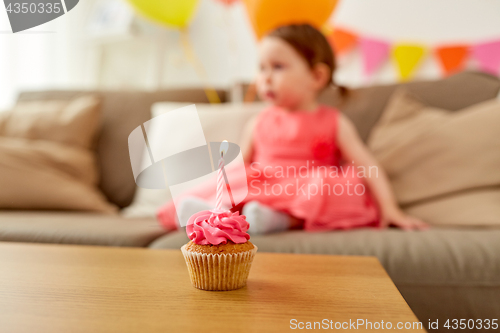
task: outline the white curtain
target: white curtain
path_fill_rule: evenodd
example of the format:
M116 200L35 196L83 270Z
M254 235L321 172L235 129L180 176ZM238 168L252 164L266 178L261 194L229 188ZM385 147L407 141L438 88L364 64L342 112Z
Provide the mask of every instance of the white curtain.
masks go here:
M203 65L207 77L200 77L186 57L180 42L179 30L163 28L139 17L133 33L114 32L112 28L109 35L93 36L92 24L96 8L105 3L114 9L113 13L105 12L101 13L102 18L109 18L119 10L119 4L131 9L125 0L86 0L79 2L75 8L66 14L52 21L24 32L12 34L6 13L0 0L0 111L13 104L18 93L22 90L60 88L67 89L83 87L117 89L123 88L142 89L157 89L160 81L162 87L200 87L208 83L216 87L229 87L234 81L245 82L253 80L257 65L257 50L254 36L242 2L229 7L212 0L201 0L188 30L190 42L199 62ZM165 51L158 52L158 30L164 35ZM98 30L106 30L100 25ZM161 63L164 68L158 68Z
M12 106L20 90L84 86L88 81L88 77L85 73L86 60L85 24L87 6L85 1L81 1L74 9L66 14L52 21L26 31L12 34L6 11L2 8L4 4L0 4L0 111Z

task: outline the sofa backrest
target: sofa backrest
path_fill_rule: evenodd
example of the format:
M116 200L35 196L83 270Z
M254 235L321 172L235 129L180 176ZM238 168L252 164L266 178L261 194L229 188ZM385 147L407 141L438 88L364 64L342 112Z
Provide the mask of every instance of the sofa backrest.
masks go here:
M102 127L96 145L99 166L101 174L99 187L111 202L121 207L127 207L132 201L136 187L131 167L128 150L128 136L132 130L151 118L151 105L163 101L201 103L208 103L206 96L202 89L174 89L151 92L140 91L66 90L28 91L20 93L18 101L49 99L68 99L87 94L95 94L102 99ZM405 86L429 105L450 110L458 110L489 99L495 98L500 90L500 79L490 75L476 72L462 72L442 80L413 82L404 84L384 85L353 89L348 98L341 103L335 89L327 89L320 98L323 103L340 108L355 124L363 140L367 139L371 130L381 115L393 91L401 86ZM225 91L217 90L222 102L228 101L228 95Z
M362 139L366 141L372 128L380 117L392 93L399 87L405 86L408 90L416 95L428 105L449 110L456 111L486 100L496 98L500 90L500 80L494 76L478 72L462 72L440 80L430 81L416 81L402 84L382 85L353 89L345 100L341 102L335 89L327 89L320 98L322 102L339 108L354 122Z
M321 102L338 108L354 122L362 139L366 142L372 128L380 117L392 93L399 87L403 86L416 95L427 105L455 111L489 99L495 98L500 90L500 80L496 77L481 72L465 71L439 80L417 81L407 83L387 85L377 85L350 90L348 97L342 100L335 88L327 88L320 96ZM255 88L244 83L233 86L231 100L236 101L259 101L258 97L255 93Z
M96 149L99 167L101 173L99 186L110 202L122 207L128 206L132 201L136 187L130 163L128 148L128 137L132 130L151 118L151 104L162 101L201 103L208 102L203 89L172 89L152 92L141 91L67 90L30 91L20 93L17 101L56 99L68 99L87 94L94 94L100 97L102 110L102 126L96 144ZM218 90L219 97L223 102L227 100L225 91Z

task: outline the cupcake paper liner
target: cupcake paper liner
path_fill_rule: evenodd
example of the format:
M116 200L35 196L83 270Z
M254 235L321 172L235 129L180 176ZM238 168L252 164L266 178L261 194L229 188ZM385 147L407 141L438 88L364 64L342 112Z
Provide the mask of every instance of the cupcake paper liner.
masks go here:
M258 248L254 245L254 248L248 251L231 254L213 254L199 253L185 250L186 245L180 247L185 259L192 284L198 289L214 291L223 291L239 289L245 286L249 273L253 259Z

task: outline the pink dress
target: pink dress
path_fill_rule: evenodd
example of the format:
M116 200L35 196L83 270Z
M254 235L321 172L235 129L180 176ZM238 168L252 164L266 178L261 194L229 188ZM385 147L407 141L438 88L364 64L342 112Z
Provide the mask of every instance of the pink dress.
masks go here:
M358 168L351 163L340 165L340 152L336 144L339 112L335 109L320 104L316 112L289 112L273 105L260 113L253 134L254 156L251 164L246 165L248 194L244 202L256 200L265 205L304 220L304 229L308 231L322 231L338 229L347 229L359 227L379 226L379 211L362 178L368 176L370 171ZM161 224L168 228L175 228L175 209L173 203L169 202L159 209L157 216ZM202 199L211 200L215 197L215 189L199 187L194 194Z

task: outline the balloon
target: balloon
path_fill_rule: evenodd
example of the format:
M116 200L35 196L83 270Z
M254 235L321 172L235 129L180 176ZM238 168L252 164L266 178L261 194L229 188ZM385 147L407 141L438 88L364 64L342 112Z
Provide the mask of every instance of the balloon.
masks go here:
M312 1L296 0L244 0L250 20L256 34L259 39L272 30L282 25L297 23L308 23L317 28L320 29L331 15L337 3L337 0L316 0Z
M129 3L141 14L147 18L161 24L182 28L187 26L195 10L198 0L128 0Z
M215 0L217 1L224 4L225 5L229 6L233 4L239 0Z

